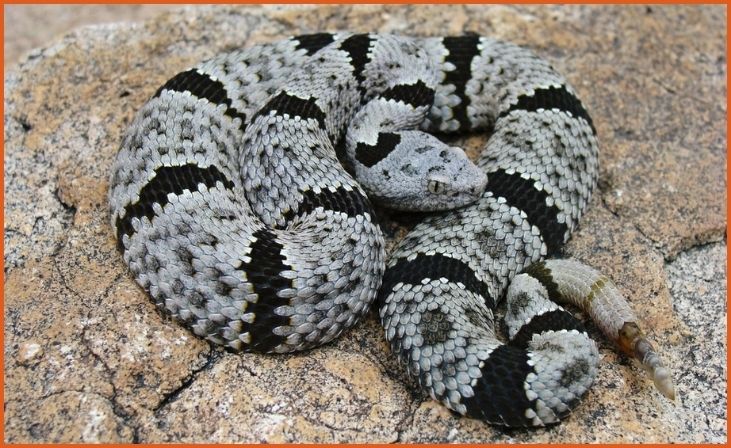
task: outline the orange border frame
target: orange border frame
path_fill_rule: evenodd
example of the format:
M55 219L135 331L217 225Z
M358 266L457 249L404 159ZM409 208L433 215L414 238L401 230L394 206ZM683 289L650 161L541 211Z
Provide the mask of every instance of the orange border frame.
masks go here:
M0 13L2 20L0 27L4 37L4 5L58 4L179 4L183 5L188 3L199 4L298 4L302 3L319 4L414 4L419 2L390 1L382 2L369 0L357 2L353 1L326 1L304 2L286 0L279 2L266 2L244 1L240 2L212 1L204 1L196 0L184 3L167 0L151 2L114 0L96 3L67 1L51 2L40 2L11 0L3 2L3 9ZM4 327L5 319L4 296L5 276L4 269L4 194L5 190L4 167L4 143L3 139L0 177L3 187L0 191L0 204L3 214L0 218L3 230L3 238L0 242L0 247L3 253L3 257L0 261L0 280L3 285L3 292L0 296L0 302L3 306L3 312L0 317L3 327L0 337L4 347ZM583 2L571 1L562 3L569 4L647 4L652 5L675 4L723 4L728 5L728 1L656 1L644 2L624 0L616 1L600 1L593 2ZM423 4L472 4L495 3L542 4L555 4L555 1L520 1L508 2L504 1L492 2L472 1L437 1L423 2ZM728 51L730 40L728 34L729 17L727 9L726 30L726 68L727 140L730 128L728 120L728 86L730 77L728 71ZM4 383L5 363L4 350L0 356L2 358L3 374L0 378L0 396L4 404ZM2 419L0 430L2 437L1 444L5 447L4 405L0 412ZM534 446L561 446L570 448L586 446L582 444L534 444ZM680 444L674 446L713 447L720 445L704 443L699 444ZM728 174L730 166L727 147L726 170L726 177L725 181L728 189ZM209 446L213 444L173 444L177 446L192 447ZM729 264L728 259L731 252L727 244L726 278L728 283ZM4 106L5 94L3 81L2 92L3 101L0 105L0 112L4 116ZM729 359L728 355L729 337L727 333L726 371L728 376ZM133 444L104 444L108 446L127 447L133 447L138 446ZM13 446L35 447L49 444L13 444ZM4 71L4 46L0 50L0 54L3 58L0 62ZM728 387L726 409L727 416L726 429L728 438ZM645 444L650 447L670 446L670 444ZM389 446L384 444L369 445L359 444L354 444L350 446ZM731 202L726 192L726 214ZM473 445L455 444L450 446L467 448ZM447 444L442 445L428 444L423 447L447 446ZM168 446L161 444L145 444L149 446ZM627 444L611 444L615 446L631 446ZM727 310L727 330L729 325L729 319ZM316 446L310 443L302 446ZM502 446L494 444L484 446ZM728 237L728 221L726 235ZM254 446L249 443L244 446ZM285 446L279 444L273 446Z

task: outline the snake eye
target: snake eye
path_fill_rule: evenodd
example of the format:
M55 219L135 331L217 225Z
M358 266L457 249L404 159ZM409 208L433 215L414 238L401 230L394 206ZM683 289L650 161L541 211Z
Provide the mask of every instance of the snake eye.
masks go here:
M442 181L435 179L430 179L428 182L427 187L430 193L435 194L441 194L445 191L445 187L446 183Z

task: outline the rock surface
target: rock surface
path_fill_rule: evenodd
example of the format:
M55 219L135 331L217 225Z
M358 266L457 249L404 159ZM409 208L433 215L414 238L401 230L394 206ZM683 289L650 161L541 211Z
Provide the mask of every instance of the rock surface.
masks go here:
M725 7L362 6L214 7L178 10L141 24L81 28L48 47L34 51L5 79L5 438L7 442L565 442L726 442L726 435L726 125L726 11ZM426 35L473 32L516 41L546 57L571 81L594 118L602 148L601 182L590 210L565 252L608 273L626 294L675 373L679 398L673 403L660 396L638 366L614 351L590 324L590 332L600 341L601 363L597 382L571 417L551 429L506 432L474 420L458 418L423 394L390 354L374 313L336 342L311 352L288 356L236 355L211 347L159 313L133 281L116 250L106 202L109 169L125 126L148 96L171 75L200 60L224 50L306 32L341 29L396 32ZM485 137L474 137L463 140L474 150Z
M24 54L30 50L48 43L52 39L60 36L82 25L118 22L137 22L154 16L163 11L173 9L176 5L147 5L143 4L119 5L110 4L102 5L81 5L75 4L45 5L11 4L4 7L4 61L6 70Z

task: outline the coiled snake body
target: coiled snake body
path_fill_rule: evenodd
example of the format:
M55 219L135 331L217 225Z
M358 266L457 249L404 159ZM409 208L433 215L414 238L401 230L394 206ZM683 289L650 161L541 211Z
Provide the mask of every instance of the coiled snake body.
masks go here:
M162 308L203 337L236 350L283 352L306 349L331 341L360 318L377 298L383 327L394 351L432 396L459 413L510 426L546 425L563 417L593 381L598 352L578 322L547 298L570 301L597 314L600 327L662 376L667 374L639 331L631 331L636 320L608 280L587 267L571 261L538 261L556 252L574 231L596 184L598 173L597 141L591 118L564 79L547 63L521 47L483 37L412 38L388 35L319 33L227 53L173 77L144 105L126 134L113 169L109 196L112 220L123 255L138 282ZM384 242L366 191L375 200L396 208L424 210L457 209L425 219L400 242L386 264ZM453 133L492 128L492 134L475 167L459 152L422 131ZM504 345L494 336L493 310L515 276L526 269L509 287L506 320L511 341ZM338 161L337 154L350 165L347 172Z

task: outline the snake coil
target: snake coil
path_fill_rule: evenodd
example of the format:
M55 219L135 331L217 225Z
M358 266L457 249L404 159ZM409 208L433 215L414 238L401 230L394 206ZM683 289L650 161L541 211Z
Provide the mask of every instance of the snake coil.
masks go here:
M226 53L172 77L142 108L126 133L112 171L109 196L111 219L124 259L137 281L160 307L203 337L236 350L280 353L307 349L330 341L357 322L376 298L387 339L409 370L433 397L457 412L505 426L529 426L551 424L564 416L593 381L598 353L579 323L546 298L561 289L553 280L577 267L536 262L557 252L576 227L598 180L598 148L593 122L570 86L546 61L513 44L476 36L421 38L374 34L318 33ZM397 186L421 188L414 166L391 161L405 141L429 139L422 132L460 133L489 129L493 132L478 160L484 191L473 204L423 220L400 243L386 262L383 238L366 192L375 192L398 172ZM428 185L429 194L457 201L459 181L466 171L448 163L449 151L438 151L433 160L445 159ZM528 268L514 293L508 293L507 321L511 342L503 345L494 334L493 312L513 277ZM349 174L338 161L338 155L355 164ZM428 145L411 149L428 152ZM423 199L413 195L411 206Z

